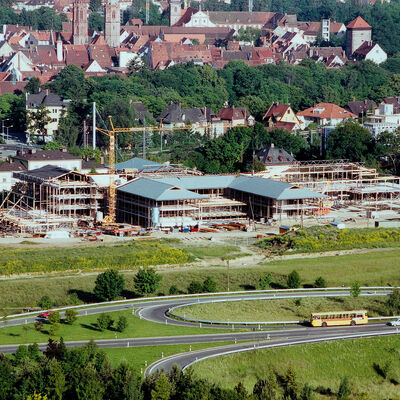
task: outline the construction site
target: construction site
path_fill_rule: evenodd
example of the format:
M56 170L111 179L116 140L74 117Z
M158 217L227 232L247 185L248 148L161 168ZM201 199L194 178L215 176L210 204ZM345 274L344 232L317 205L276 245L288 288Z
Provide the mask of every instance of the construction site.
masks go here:
M341 160L298 162L276 165L267 165L264 171L250 174L204 175L199 171L181 166L157 163L144 159L135 158L118 164L115 163L115 138L118 133L162 129L158 127L136 128L115 128L110 118L111 130L95 128L109 138L107 173L85 173L60 167L55 161L36 169L12 172L14 183L10 190L3 193L0 214L0 231L3 236L19 234L44 236L53 231L66 231L75 236L94 236L105 233L119 235L157 231L180 230L186 232L230 230L251 230L257 224L266 228L283 224L311 224L342 220L350 223L362 219L368 224L370 219L379 219L385 215L392 221L399 221L400 201L400 177L380 174L376 169L366 167L362 164Z

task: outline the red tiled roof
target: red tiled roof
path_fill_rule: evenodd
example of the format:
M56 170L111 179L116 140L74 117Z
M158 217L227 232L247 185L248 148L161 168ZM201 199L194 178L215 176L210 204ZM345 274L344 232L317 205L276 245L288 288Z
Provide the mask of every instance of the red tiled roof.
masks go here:
M320 119L337 119L356 118L357 116L341 107L337 106L336 104L330 103L320 103L315 106L299 112L298 111L297 116L310 117Z
M359 16L347 25L347 29L371 29L371 26L361 17Z
M289 105L281 104L277 103L273 103L267 111L263 118L263 119L271 117L283 116L290 107Z
M2 81L4 82L0 82L0 95L7 93L9 93L22 92L28 82L27 81L17 82L14 83L10 81Z
M223 120L229 120L229 121L242 119L246 119L251 115L245 107L231 107L229 108L224 108L220 109L218 113L218 117Z

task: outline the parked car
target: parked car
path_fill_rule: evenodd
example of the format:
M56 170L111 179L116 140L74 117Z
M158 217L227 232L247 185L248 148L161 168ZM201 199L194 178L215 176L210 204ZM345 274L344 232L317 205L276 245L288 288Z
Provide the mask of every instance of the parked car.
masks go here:
M400 326L400 319L396 319L398 320L395 320L388 322L388 325L391 326Z

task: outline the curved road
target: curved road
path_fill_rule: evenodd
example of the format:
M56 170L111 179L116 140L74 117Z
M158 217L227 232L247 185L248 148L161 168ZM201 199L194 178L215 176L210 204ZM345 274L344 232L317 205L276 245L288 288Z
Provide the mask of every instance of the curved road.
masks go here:
M366 337L400 333L397 328L390 327L382 323L369 323L371 324L351 327L314 328L298 325L288 329L278 329L261 330L250 332L235 332L235 329L242 329L244 325L216 325L222 328L232 328L232 333L210 334L179 336L139 338L100 340L95 341L100 348L148 346L175 344L184 344L220 342L233 341L231 342L248 341L232 345L207 349L175 355L158 361L146 369L147 374L159 369L169 370L176 363L183 368L205 358L262 348L276 347L329 340L334 340L359 337ZM86 315L130 309L138 309L137 315L141 318L157 323L199 327L200 323L176 320L169 318L166 314L169 310L179 306L196 304L208 302L256 300L285 298L349 296L349 290L320 290L309 292L284 292L280 291L252 294L248 293L227 295L223 297L215 295L206 298L202 297L171 298L152 301L135 300L122 303L102 305L87 308L83 310L77 310L78 315ZM6 321L6 325L11 326L32 323L39 319L37 314ZM374 289L367 289L362 291L361 296L382 295L390 294L388 290L375 291ZM0 352L7 353L14 353L19 345L0 346ZM66 342L67 347L83 346L89 341ZM42 351L46 349L46 342L38 345ZM0 327L4 326L4 322L0 322ZM260 327L266 328L261 323Z

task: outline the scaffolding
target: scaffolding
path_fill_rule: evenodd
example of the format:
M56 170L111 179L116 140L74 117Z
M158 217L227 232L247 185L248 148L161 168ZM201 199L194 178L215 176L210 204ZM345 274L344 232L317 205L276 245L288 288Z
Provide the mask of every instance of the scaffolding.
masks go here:
M104 207L105 190L100 188L86 175L73 171L63 171L50 177L48 171L45 174L40 170L14 173L15 178L19 180L11 189L4 200L1 208L0 223L3 232L28 232L32 233L45 232L52 229L71 228L77 225L78 220L93 220L97 218L99 211L103 211Z
M380 174L375 168L367 168L363 163L351 162L347 160L323 160L321 161L314 161L298 162L292 165L273 167L267 167L266 171L261 173L264 177L278 180L296 185L314 191L325 194L333 206L358 205L369 209L380 210L400 209L400 177Z

